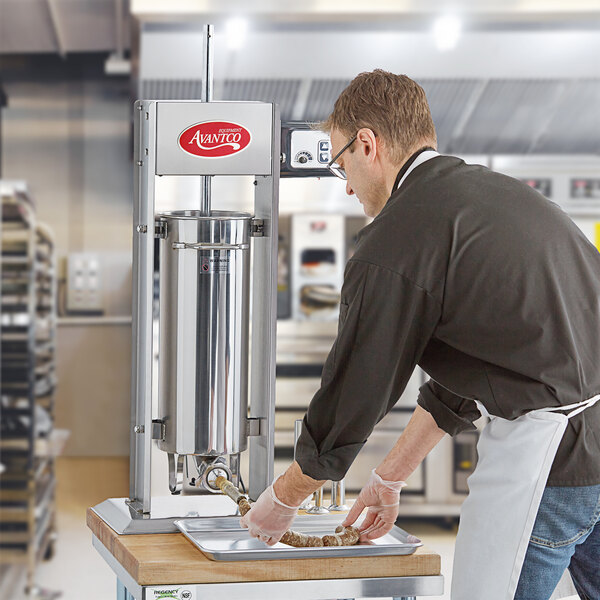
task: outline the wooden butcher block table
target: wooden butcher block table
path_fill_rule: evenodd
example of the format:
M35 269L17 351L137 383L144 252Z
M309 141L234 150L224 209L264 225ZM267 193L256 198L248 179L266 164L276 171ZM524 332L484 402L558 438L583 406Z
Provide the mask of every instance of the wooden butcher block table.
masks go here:
M313 599L391 597L405 599L443 594L443 582L439 555L420 546L414 554L403 556L385 556L238 561L232 562L210 560L180 533L165 534L119 535L104 522L92 509L87 510L87 524L92 531L94 546L117 575L118 600L146 600L171 597L177 600L198 600L202 599L243 600L304 600Z

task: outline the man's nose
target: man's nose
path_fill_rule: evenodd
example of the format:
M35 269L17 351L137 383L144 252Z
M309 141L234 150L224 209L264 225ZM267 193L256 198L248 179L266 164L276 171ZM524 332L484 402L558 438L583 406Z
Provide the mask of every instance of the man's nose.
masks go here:
M347 195L353 195L354 193L354 192L349 183L348 181L346 184L346 191Z

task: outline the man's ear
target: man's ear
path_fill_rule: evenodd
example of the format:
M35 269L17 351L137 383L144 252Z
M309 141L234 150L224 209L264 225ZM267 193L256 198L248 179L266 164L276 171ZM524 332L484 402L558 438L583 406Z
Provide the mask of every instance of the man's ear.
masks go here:
M357 139L359 142L362 151L369 160L373 161L377 155L378 149L377 143L378 143L377 138L372 130L368 128L361 128L357 133Z

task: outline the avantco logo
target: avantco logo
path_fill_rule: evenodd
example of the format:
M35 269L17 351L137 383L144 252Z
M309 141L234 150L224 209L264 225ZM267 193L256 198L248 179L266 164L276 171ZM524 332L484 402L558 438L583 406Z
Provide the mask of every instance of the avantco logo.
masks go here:
M222 121L209 121L190 126L181 133L178 139L178 143L181 149L191 155L206 158L219 158L233 155L244 150L250 143L252 134L245 128L238 124Z

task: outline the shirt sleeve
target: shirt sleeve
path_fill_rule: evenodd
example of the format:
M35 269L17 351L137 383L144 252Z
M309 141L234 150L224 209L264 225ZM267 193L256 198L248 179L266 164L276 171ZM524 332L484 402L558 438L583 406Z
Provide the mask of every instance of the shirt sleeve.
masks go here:
M377 423L388 413L402 393L439 319L441 308L439 302L425 290L390 269L352 258L347 264L342 292L340 315L337 337L324 366L321 385L311 402L304 418L302 432L296 448L296 459L305 474L317 480L341 480Z
M452 436L466 430L476 430L474 423L481 415L474 401L456 395L431 379L419 389L418 404L431 414L439 428L445 431Z

